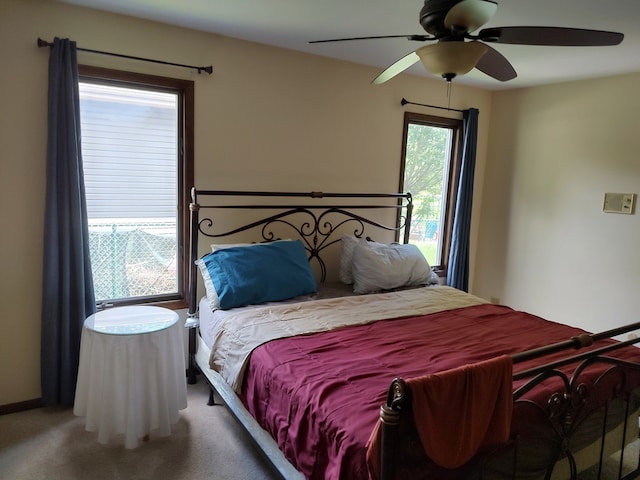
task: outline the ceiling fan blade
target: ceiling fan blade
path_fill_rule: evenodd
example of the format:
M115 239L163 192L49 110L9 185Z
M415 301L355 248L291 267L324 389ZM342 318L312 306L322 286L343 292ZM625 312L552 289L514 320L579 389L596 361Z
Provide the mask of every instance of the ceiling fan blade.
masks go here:
M344 41L365 40L375 39L398 38L405 38L412 41L422 41L435 40L438 38L425 35L387 35L383 36L377 36L355 37L345 38L329 39L310 41L308 42L309 44L322 43L340 42Z
M496 2L489 0L463 0L451 7L444 20L444 26L449 30L471 32L476 30L486 23L495 15L498 6Z
M485 41L506 44L513 44L547 46L603 46L616 45L622 42L624 35L620 33L604 31L572 28L554 27L498 27L485 29L479 32L478 39Z
M413 65L419 61L420 59L416 52L414 51L403 57L390 66L377 76L371 83L376 85L381 84L389 80L395 76L399 74Z
M495 49L485 44L487 50L474 67L491 77L502 82L511 80L517 77L517 73L509 61L499 52Z

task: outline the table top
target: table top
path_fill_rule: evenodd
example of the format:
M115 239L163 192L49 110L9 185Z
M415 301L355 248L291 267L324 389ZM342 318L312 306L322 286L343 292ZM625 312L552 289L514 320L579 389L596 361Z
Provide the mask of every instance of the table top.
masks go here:
M160 307L152 306L126 306L105 309L89 316L85 321L84 325L88 329L99 333L117 335L130 335L151 333L169 328L177 322L178 318L178 314L172 310Z

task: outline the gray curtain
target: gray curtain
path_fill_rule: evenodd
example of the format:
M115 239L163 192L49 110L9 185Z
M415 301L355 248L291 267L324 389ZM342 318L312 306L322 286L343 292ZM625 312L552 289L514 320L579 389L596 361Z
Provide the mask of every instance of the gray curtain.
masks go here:
M95 301L89 253L89 242L81 147L77 59L75 42L56 38L50 51L48 99L48 131L43 266L43 285L41 319L41 377L42 399L46 405L73 405L78 367L80 341L83 323L86 317L95 312Z
M477 131L479 111L473 108L463 111L463 155L459 181L455 214L452 233L452 240L449 258L447 280L447 285L468 292L469 260L470 226L472 209L472 203L477 142Z

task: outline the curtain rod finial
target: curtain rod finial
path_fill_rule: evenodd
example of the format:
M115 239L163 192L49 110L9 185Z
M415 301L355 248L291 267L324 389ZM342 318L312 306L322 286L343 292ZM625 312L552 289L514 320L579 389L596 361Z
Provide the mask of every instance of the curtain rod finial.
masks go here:
M206 67L202 67L198 68L198 73L202 73L200 72L203 71L211 75L213 71L213 67L212 66L208 66Z
M37 43L38 47L48 47L52 45L48 42L44 40L43 40L39 37L38 36Z

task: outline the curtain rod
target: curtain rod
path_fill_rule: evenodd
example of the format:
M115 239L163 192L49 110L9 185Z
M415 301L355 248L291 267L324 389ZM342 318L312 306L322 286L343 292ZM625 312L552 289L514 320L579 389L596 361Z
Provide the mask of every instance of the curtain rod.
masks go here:
M408 104L427 107L445 110L452 111L454 111L462 113L465 111L463 110L447 107L443 107L431 105L412 102L409 101L404 98L402 98L401 102L400 102L402 106Z
M194 69L200 73L203 71L211 75L213 71L213 66L206 66L208 67L200 66L201 67L195 66L175 63L141 57L132 56L121 54L102 51L82 48L77 47L77 50L80 51L99 54L112 56L143 61L162 64ZM38 37L37 42L38 47L52 47L53 43L48 42Z

